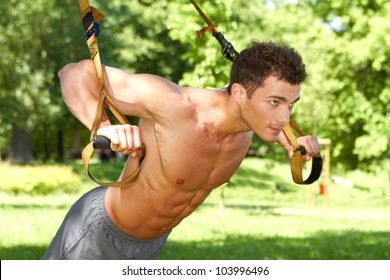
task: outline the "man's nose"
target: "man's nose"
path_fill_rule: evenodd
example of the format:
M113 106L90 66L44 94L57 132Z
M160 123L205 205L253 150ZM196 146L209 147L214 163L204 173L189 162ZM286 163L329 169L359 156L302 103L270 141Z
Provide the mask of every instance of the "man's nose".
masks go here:
M285 125L289 123L290 119L291 111L288 109L286 109L282 108L284 109L280 111L277 117L278 117L277 120L278 122L283 124Z

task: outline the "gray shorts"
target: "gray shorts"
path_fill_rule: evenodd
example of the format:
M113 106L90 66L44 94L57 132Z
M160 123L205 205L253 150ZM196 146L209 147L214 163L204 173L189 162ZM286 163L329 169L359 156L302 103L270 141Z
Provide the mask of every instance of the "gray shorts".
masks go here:
M122 231L112 223L106 211L104 204L104 199L107 187L97 187L84 195L72 206L42 259L79 259L88 260L133 259L143 260L146 259L156 259L167 239L170 232L166 233L160 237L146 240L141 240L127 234Z

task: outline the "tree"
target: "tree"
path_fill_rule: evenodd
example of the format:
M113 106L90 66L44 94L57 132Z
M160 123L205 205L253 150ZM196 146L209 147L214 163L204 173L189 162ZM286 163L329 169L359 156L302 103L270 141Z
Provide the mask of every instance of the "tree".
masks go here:
M387 65L390 57L389 20L389 4L385 1L340 1L247 1L241 5L234 1L199 1L200 5L214 22L233 43L238 51L249 44L251 39L270 40L293 47L301 53L306 64L309 76L302 89L302 99L294 110L294 116L305 132L316 133L319 137L332 138L333 165L353 169L360 167L373 168L385 157L389 157L389 119L387 115L389 105L389 69ZM213 39L203 38L192 45L185 57L195 65L194 71L186 73L182 82L192 84L199 86L221 87L227 78L229 65L217 53L216 43ZM196 30L205 25L196 13L191 13L192 7L181 1L173 1L170 8L188 16L183 18L174 13L170 14L168 22L171 29L171 36L185 42L191 40L192 30ZM194 21L200 25L194 27Z
M381 0L353 1L337 0L339 1L307 1L307 6L312 8L313 13L325 23L332 32L331 41L322 49L327 55L327 67L322 67L323 81L319 83L324 86L329 82L333 87L325 87L327 97L329 101L326 120L324 123L327 136L332 138L335 161L343 164L352 169L359 167L369 168L377 166L383 158L389 157L390 153L390 120L388 116L390 96L390 71L388 66L390 55L390 3Z
M306 64L308 75L301 92L303 98L295 108L293 116L305 132L332 139L333 162L351 169L359 167L374 167L384 158L389 157L390 120L388 116L390 96L390 78L388 64L390 55L389 18L390 4L383 0L354 1L338 0L265 1L199 0L199 4L212 21L238 51L250 45L252 40L271 41L291 46L301 53ZM0 3L0 63L0 134L0 148L2 152L9 150L12 131L30 132L35 157L42 160L59 159L78 142L71 139L80 130L82 139L87 139L88 133L69 113L61 100L56 72L66 63L88 58L88 51L83 37L80 14L77 4L72 0L33 0L28 2L7 0ZM227 85L231 63L221 56L219 43L207 32L203 38L197 39L194 33L206 25L189 1L114 0L90 2L108 16L101 22L100 48L103 63L125 69L131 72L146 72L159 75L184 85L219 88ZM280 154L285 158L276 145L270 146L255 138L253 144L266 153Z
M62 134L63 129L70 129L73 119L64 107L60 97L58 80L56 74L66 61L71 61L81 57L80 53L88 53L84 48L82 32L74 33L76 21L68 21L69 14L79 14L78 8L73 1L44 1L38 0L14 3L8 0L1 2L0 7L2 16L0 29L1 57L0 81L1 85L0 90L0 130L5 139L0 144L0 149L3 153L10 150L11 160L20 163L27 163L34 158L47 160L53 157L53 152L59 160L63 155L63 147L57 143L63 143ZM81 24L81 18L76 25Z

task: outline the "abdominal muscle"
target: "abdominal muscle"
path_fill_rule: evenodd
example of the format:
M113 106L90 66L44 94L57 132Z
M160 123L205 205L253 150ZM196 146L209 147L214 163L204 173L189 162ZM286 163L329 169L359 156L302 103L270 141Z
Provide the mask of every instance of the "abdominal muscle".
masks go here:
M210 194L211 189L205 186L197 187L192 190L187 189L183 190L177 186L173 186L164 180L158 179L158 172L153 172L153 182L138 179L135 183L128 187L124 188L108 188L106 195L106 208L109 216L114 224L125 233L141 239L148 239L160 236L165 232L177 226L182 220L193 212L206 198Z
M160 236L165 232L177 226L183 219L189 215L205 200L212 190L228 181L240 164L247 150L247 145L241 143L234 157L229 151L221 152L209 158L197 158L195 154L185 155L185 159L179 159L175 166L162 165L159 159L146 158L137 181L125 188L109 188L106 194L106 208L109 216L114 224L125 233L141 239L148 239ZM150 154L157 155L152 151Z
M197 129L196 124L184 134L180 131L171 131L180 129L179 124L170 128L152 129L150 124L140 121L142 137L147 148L146 156L137 180L126 188L109 188L106 193L105 203L108 214L114 224L125 233L141 239L148 239L160 236L178 225L183 219L189 215L205 200L212 190L228 181L241 163L247 151L252 137L252 133L240 133L220 139L213 139L202 129ZM138 158L129 158L122 174L122 180L131 175L138 167ZM170 139L172 134L178 135L176 142ZM200 146L199 142L205 144Z

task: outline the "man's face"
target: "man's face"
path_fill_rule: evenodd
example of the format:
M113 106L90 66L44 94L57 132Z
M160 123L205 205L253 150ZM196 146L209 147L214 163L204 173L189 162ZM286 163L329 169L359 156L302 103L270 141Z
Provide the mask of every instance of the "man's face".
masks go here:
M300 98L300 85L291 85L286 82L277 80L275 77L271 76L266 79L263 86L256 89L253 93L251 98L246 98L243 107L242 116L246 124L253 130L256 135L265 141L270 142L276 141L278 136L282 131L283 127L289 122L292 109L294 105Z

